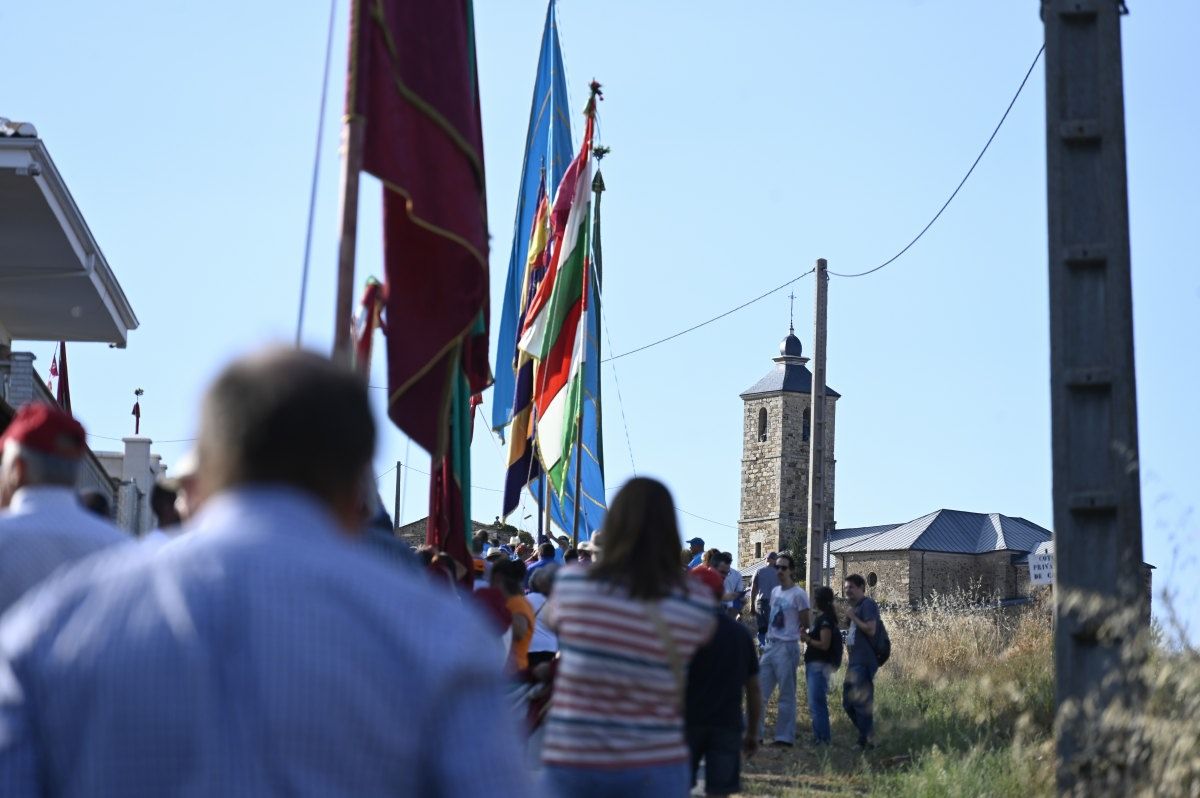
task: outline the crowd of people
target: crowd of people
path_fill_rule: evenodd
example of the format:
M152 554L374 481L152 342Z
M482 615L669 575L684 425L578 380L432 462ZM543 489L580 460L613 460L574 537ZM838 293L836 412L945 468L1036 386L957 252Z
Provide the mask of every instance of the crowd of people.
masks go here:
M850 605L845 642L830 587L816 588L811 606L788 552L772 553L746 589L731 555L690 539L683 555L672 497L662 482L635 477L612 499L601 531L575 549L565 535L539 542L476 533L469 564L429 546L412 551L395 537L369 472L377 434L362 378L320 356L295 350L271 350L236 361L217 377L202 402L197 450L152 497L160 529L134 542L103 516L110 510L80 496L75 487L87 439L80 423L49 404L22 407L0 438L0 785L4 796L378 795L465 796L684 796L703 778L707 795L738 792L741 763L763 743L795 745L797 674L803 657L814 746L831 743L827 696L833 672L849 652L842 703L865 749L873 746L873 696L879 611L854 574L842 586ZM764 707L777 692L778 713L768 739Z

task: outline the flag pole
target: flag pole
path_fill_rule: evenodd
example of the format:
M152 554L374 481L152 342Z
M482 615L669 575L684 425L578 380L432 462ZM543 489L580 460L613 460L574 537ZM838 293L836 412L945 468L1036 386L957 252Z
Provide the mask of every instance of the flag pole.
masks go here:
M601 172L597 170L591 185L594 197L593 236L592 242L593 256L593 263L597 280L597 287L602 277L602 267L600 233L600 210L602 193L606 188ZM574 486L574 509L573 530L574 544L578 548L578 527L581 487L583 402L581 400L579 413L576 420L576 470ZM588 310L599 310L599 296L590 291ZM593 151L597 161L601 160L609 150L604 147L597 147ZM585 317L581 322L586 324L586 310ZM586 370L587 363L583 365Z
M543 495L544 499L542 508L544 515L545 535L549 538L553 538L553 529L551 523L551 487L547 472L543 469L542 473L543 491Z
M572 546L578 550L579 540L579 517L582 463L582 428L583 404L581 400L579 413L576 419L576 469L574 482L573 505Z
M349 364L353 345L351 325L358 211L359 179L363 161L364 121L357 111L356 85L361 7L360 0L351 2L347 86L345 112L342 134L342 166L340 184L340 224L333 357L340 362Z
M351 324L358 210L359 178L362 162L363 127L361 118L353 116L347 119L343 128L343 151L340 200L341 216L338 263L337 294L335 311L334 358L341 362L349 362L352 345Z

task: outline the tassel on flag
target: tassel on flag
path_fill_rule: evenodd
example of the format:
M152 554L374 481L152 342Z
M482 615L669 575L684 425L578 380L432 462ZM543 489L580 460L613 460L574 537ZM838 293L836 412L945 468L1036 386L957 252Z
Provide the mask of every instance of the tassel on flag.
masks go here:
M383 313L386 300L386 287L373 277L368 279L360 304L359 313L355 316L354 329L354 363L357 370L365 377L369 375L374 331L381 328L386 336L386 328L383 321Z

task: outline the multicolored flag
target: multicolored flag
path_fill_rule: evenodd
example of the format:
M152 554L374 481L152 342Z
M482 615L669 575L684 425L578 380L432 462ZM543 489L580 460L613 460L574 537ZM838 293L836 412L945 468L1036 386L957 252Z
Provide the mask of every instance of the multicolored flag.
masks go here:
M535 362L528 354L521 352L518 357L516 386L513 402L513 414L502 508L502 516L506 517L516 509L520 501L520 491L541 474L540 462L535 452L533 413L533 397L535 373ZM549 207L544 180L539 188L537 208L529 237L528 254L523 282L518 329L524 326L529 306L546 274L550 252Z
M583 369L587 346L586 310L591 210L591 161L596 99L599 95L599 85L594 82L586 111L587 119L584 137L579 153L568 169L556 192L551 218L552 256L546 275L530 303L518 347L539 362L532 396L537 417L537 442L543 465L555 493L562 496L572 448L579 434L579 418L583 393Z
M363 126L363 168L383 181L388 337L389 415L397 426L432 455L431 495L427 539L468 567L472 564L468 546L470 397L491 384L488 355L488 254L484 170L472 6L470 0L430 3L419 0L360 0L354 5L347 109Z
M514 405L519 373L517 343L520 333L522 312L526 304L524 289L531 230L538 207L539 188L544 183L553 189L558 186L572 158L570 114L557 26L555 0L551 0L548 4L533 94L509 261L496 350L495 387L492 398L492 426L503 438L505 428L513 422L520 408Z

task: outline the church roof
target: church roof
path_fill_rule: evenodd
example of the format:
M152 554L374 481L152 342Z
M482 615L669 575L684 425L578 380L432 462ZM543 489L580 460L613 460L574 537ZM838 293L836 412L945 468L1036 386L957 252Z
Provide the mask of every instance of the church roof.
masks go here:
M1053 538L1050 531L1022 518L1009 517L996 513L977 513L955 510L941 509L906 523L857 528L838 529L829 535L832 554L864 552L913 550L948 553L981 554L996 551L1031 552Z
M812 394L812 374L805 365L810 358L803 357L801 341L790 331L780 344L780 355L772 359L778 365L740 395L744 399L762 395L784 392ZM827 386L825 390L828 397L839 398L840 394Z

